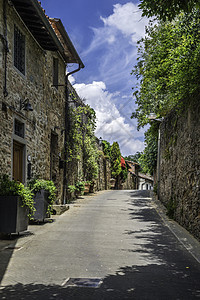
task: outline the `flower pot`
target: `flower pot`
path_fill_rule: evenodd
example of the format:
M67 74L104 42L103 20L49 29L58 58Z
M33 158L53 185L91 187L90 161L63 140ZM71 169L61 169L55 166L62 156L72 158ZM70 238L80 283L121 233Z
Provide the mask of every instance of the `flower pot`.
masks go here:
M49 192L43 189L39 190L41 191L36 192L35 196L34 197L34 206L36 210L34 213L33 217L35 221L44 221L45 218L49 217L49 214L47 212L49 203L48 200Z
M28 208L25 206L22 207L22 201L20 197L18 196L0 196L0 232L5 234L18 233L27 230L28 224Z

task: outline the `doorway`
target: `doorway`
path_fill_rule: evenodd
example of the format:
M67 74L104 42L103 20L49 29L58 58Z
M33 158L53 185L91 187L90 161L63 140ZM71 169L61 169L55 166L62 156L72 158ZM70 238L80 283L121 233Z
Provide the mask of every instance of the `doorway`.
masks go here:
M14 140L13 141L13 179L17 181L21 182L25 181L23 180L24 162L24 145Z

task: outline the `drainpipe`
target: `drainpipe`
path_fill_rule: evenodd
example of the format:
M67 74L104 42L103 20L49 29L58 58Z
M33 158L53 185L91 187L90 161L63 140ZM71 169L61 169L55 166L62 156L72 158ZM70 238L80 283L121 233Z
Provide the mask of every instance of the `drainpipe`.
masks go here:
M78 69L76 69L68 73L65 78L65 121L64 140L64 159L63 178L63 204L66 204L66 199L67 181L67 156L68 152L67 151L68 133L70 129L69 116L69 95L68 84L68 80L69 76L77 72L82 68L84 67L83 65L79 63L79 65Z
M4 50L4 84L3 91L4 97L6 97L8 96L7 87L7 55L9 51L8 47L7 34L7 17L6 4L6 0L4 0L3 3L3 15L4 29L3 31L4 35L0 34L0 38L1 38Z

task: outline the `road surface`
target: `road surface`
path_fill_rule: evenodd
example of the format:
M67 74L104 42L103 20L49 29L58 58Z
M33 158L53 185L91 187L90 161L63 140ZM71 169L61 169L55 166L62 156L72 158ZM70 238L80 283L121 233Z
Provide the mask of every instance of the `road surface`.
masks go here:
M162 217L162 213L150 196L149 191L104 191L92 196L83 197L70 205L70 209L62 215L54 217L54 222L48 222L42 225L29 225L29 231L10 241L11 247L4 247L0 252L0 272L1 278L0 299L113 299L152 299L156 300L191 299L200 299L200 265L198 259L199 244L191 238L194 244L189 243L186 231L181 231L181 238L176 234L180 228L173 222ZM197 256L191 254L191 249L196 247ZM182 242L186 241L186 248Z

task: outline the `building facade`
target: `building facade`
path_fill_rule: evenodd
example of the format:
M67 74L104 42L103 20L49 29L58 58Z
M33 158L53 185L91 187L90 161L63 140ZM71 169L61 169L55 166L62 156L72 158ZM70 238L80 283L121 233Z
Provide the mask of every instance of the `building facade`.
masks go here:
M25 184L32 178L40 178L54 181L58 189L58 203L63 202L63 169L59 163L62 158L65 140L66 130L65 125L67 93L66 90L66 68L68 63L78 63L78 69L84 67L63 26L61 21L57 19L49 19L37 0L24 0L23 4L17 0L2 0L0 6L0 82L0 99L1 103L0 116L1 123L0 124L0 173L9 175L12 179L17 180Z

